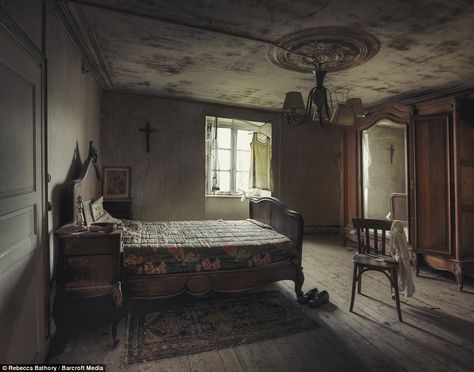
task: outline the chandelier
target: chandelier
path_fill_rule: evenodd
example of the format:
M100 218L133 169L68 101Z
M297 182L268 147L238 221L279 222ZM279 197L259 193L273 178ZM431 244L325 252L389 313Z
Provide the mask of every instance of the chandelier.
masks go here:
M347 126L355 124L356 120L364 116L363 113L362 102L360 98L351 98L340 102L336 102L336 107L334 108L333 94L324 85L324 81L327 71L321 65L321 63L314 63L315 68L313 72L315 77L315 85L309 92L305 107L301 92L287 92L283 106L284 118L288 125L293 126L298 126L308 121L312 117L313 122L318 122L322 129L330 125L343 125Z

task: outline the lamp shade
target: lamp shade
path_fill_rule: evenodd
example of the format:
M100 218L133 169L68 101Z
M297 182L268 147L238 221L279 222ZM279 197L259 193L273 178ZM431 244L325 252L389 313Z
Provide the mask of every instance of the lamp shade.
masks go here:
M283 106L283 110L287 112L292 112L303 111L304 113L305 108L302 96L300 92L287 92L286 95L285 100Z
M359 118L363 116L363 106L361 98L348 98L345 104L353 108L353 112L356 118Z
M350 126L354 124L355 123L355 119L354 112L352 107L344 103L339 103L331 119L331 124L334 125Z
M331 124L336 125L349 126L354 125L357 118L363 117L363 109L362 102L360 98L351 98L342 103L338 103L337 107L331 119Z

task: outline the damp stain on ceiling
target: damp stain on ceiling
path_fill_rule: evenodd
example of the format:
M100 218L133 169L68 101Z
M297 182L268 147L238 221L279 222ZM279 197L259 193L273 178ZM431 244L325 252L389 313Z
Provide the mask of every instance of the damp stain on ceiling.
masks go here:
M350 68L328 73L325 83L329 89L348 88L350 96L361 97L365 104L374 105L390 100L400 100L459 87L474 87L474 1L470 0L292 0L265 1L261 0L188 0L184 1L136 0L71 0L68 5L82 20L82 30L86 27L101 57L110 81L108 88L156 95L273 109L281 108L286 91L300 91L305 95L314 84L313 74L283 68L272 62L270 56L276 45L281 45L292 35L312 29L342 28L369 35L377 42L377 51L367 60Z

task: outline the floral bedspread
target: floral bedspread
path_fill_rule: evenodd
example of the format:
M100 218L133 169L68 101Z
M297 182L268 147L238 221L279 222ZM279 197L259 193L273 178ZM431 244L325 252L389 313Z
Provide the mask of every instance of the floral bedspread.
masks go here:
M250 268L249 267L293 260L297 255L295 244L283 235L275 231L271 227L254 220L226 221L221 220L203 221L147 222L125 220L123 227L124 269L126 275L155 275L160 274Z

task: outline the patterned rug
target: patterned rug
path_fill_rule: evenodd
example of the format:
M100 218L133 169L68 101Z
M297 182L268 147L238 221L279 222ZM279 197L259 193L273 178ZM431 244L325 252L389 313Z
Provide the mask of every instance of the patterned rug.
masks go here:
M279 291L269 291L257 293L224 295L210 295L203 298L190 298L185 302L152 308L132 309L128 319L128 343L126 347L126 363L129 364L213 350L280 337L310 330L318 327L300 308L299 304L293 298L289 298Z

